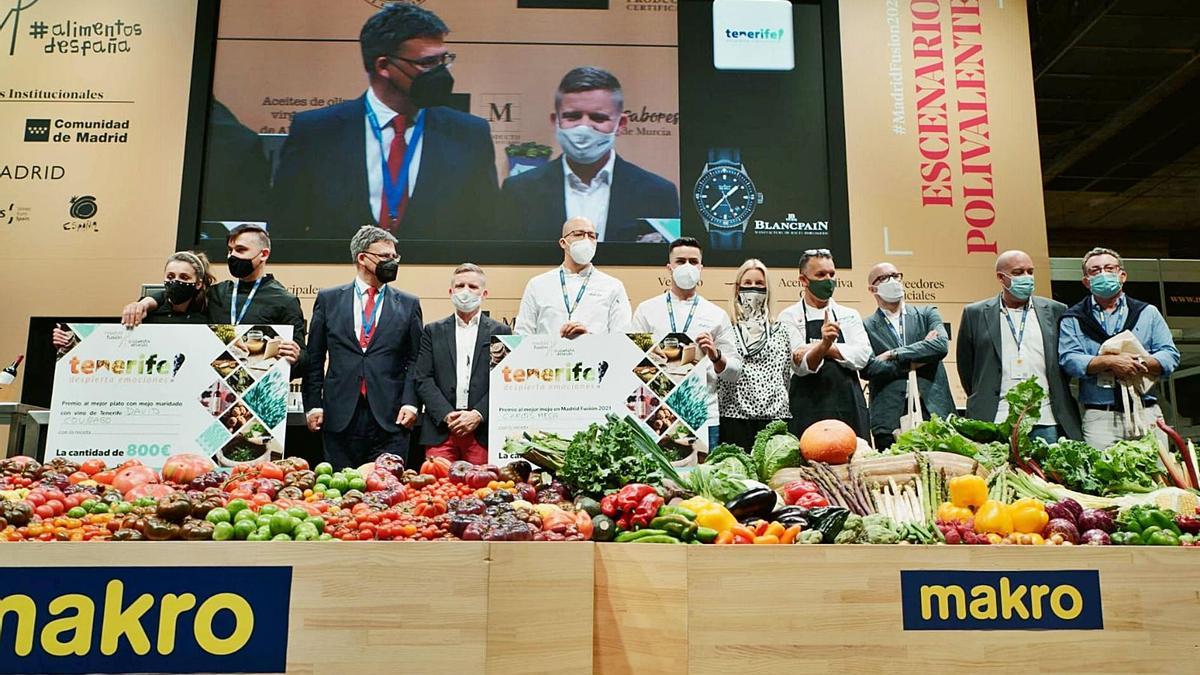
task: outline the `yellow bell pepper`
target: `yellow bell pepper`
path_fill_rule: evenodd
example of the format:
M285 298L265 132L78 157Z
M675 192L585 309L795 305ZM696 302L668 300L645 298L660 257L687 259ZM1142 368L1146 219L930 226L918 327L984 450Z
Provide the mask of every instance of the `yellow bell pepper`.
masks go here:
M1008 507L1012 519L1014 531L1020 533L1041 533L1049 519L1042 501L1030 498L1024 498L1016 501Z
M947 485L951 502L957 507L981 507L988 499L988 488L985 480L977 475L972 474L952 478Z
M724 505L701 496L697 496L678 504L681 507L689 510L697 514L695 521L698 526L712 529L721 532L729 530L738 524L737 520Z
M956 506L950 502L942 502L939 507L936 514L936 519L941 521L950 522L964 522L974 517L974 513L969 508Z
M976 511L974 519L974 528L977 533L994 533L1005 537L1013 531L1013 519L1009 512L1007 505L995 500L988 500Z

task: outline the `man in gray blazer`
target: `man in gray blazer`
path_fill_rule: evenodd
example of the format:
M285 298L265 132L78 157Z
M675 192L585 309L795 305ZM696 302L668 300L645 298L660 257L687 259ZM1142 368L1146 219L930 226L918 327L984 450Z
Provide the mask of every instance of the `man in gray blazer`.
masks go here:
M875 265L868 274L868 289L876 299L878 309L864 319L864 324L874 355L860 375L869 381L871 428L877 450L883 450L891 446L894 440L894 434L906 409L909 370L916 370L922 415L927 420L932 413L944 418L955 410L942 360L948 354L948 337L938 310L935 306L915 307L904 303L903 275L893 264L884 262Z
M1004 396L1012 386L1033 376L1047 393L1031 435L1053 442L1063 436L1077 440L1082 438L1079 409L1068 388L1068 381L1060 368L1058 359L1059 321L1066 309L1064 304L1044 297L1034 296L1034 266L1031 257L1023 251L1014 250L1002 253L996 260L995 272L1002 291L996 296L964 307L956 349L958 373L967 395L967 413L970 418L1001 422L1008 416L1008 406Z

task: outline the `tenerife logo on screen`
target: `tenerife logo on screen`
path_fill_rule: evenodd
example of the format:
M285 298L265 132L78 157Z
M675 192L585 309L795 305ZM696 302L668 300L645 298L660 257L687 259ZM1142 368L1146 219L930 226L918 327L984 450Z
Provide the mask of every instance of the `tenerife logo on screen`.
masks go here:
M715 0L712 7L713 29L713 66L719 70L762 70L771 71L792 70L795 66L792 5L788 0Z
M777 28L764 28L753 30L741 30L725 29L724 32L726 39L738 41L765 41L778 42L783 40L785 35L785 28L779 27Z

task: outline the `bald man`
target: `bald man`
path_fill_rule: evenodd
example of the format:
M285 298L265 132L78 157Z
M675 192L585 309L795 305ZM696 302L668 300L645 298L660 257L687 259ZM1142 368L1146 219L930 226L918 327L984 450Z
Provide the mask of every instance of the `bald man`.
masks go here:
M936 306L914 306L905 304L903 274L892 263L882 262L872 267L867 276L868 290L874 297L878 306L877 310L865 318L864 324L874 355L859 375L869 381L871 429L876 449L881 451L890 447L906 409L909 372L916 370L922 416L927 419L934 414L944 418L954 411L954 404L942 362L948 352L948 336Z
M1002 253L996 260L995 275L1001 289L996 297L974 303L964 308L956 349L958 373L967 395L967 416L976 419L999 422L1007 418L1008 406L1003 396L1015 385L1033 376L1048 394L1039 413L1032 435L1052 443L1062 436L1077 440L1082 438L1079 408L1068 387L1068 381L1058 362L1059 322L1067 307L1063 304L1035 294L1035 270L1033 260L1023 251L1014 250Z
M596 269L592 262L597 249L597 235L595 225L585 217L567 219L563 226L558 244L563 252L563 265L531 278L524 291L515 328L516 334L548 334L571 338L588 333L619 333L629 330L632 316L627 293L621 281Z

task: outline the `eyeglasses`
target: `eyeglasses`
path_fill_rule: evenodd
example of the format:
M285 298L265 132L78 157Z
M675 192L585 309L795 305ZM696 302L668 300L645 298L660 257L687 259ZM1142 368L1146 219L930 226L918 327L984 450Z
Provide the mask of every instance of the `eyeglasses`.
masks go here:
M563 238L567 239L571 239L583 237L593 240L597 240L598 236L596 232L592 231L575 230L575 231L570 232Z
M399 260L400 258L399 254L386 253L382 253L370 251L363 252L368 255L374 256L382 260Z
M445 52L445 53L434 55L420 59L410 59L394 55L388 56L389 60L394 59L408 63L422 70L428 70L441 65L450 66L456 59L456 54L451 52Z
M817 248L815 249L808 249L803 252L803 255L808 256L826 256L831 257L831 251L826 248Z
M1089 267L1086 271L1087 276L1093 276L1102 272L1113 273L1117 273L1123 269L1120 265L1113 264L1109 265Z
M871 285L878 285L884 281L895 280L903 280L903 273L898 272L882 275L871 282Z

